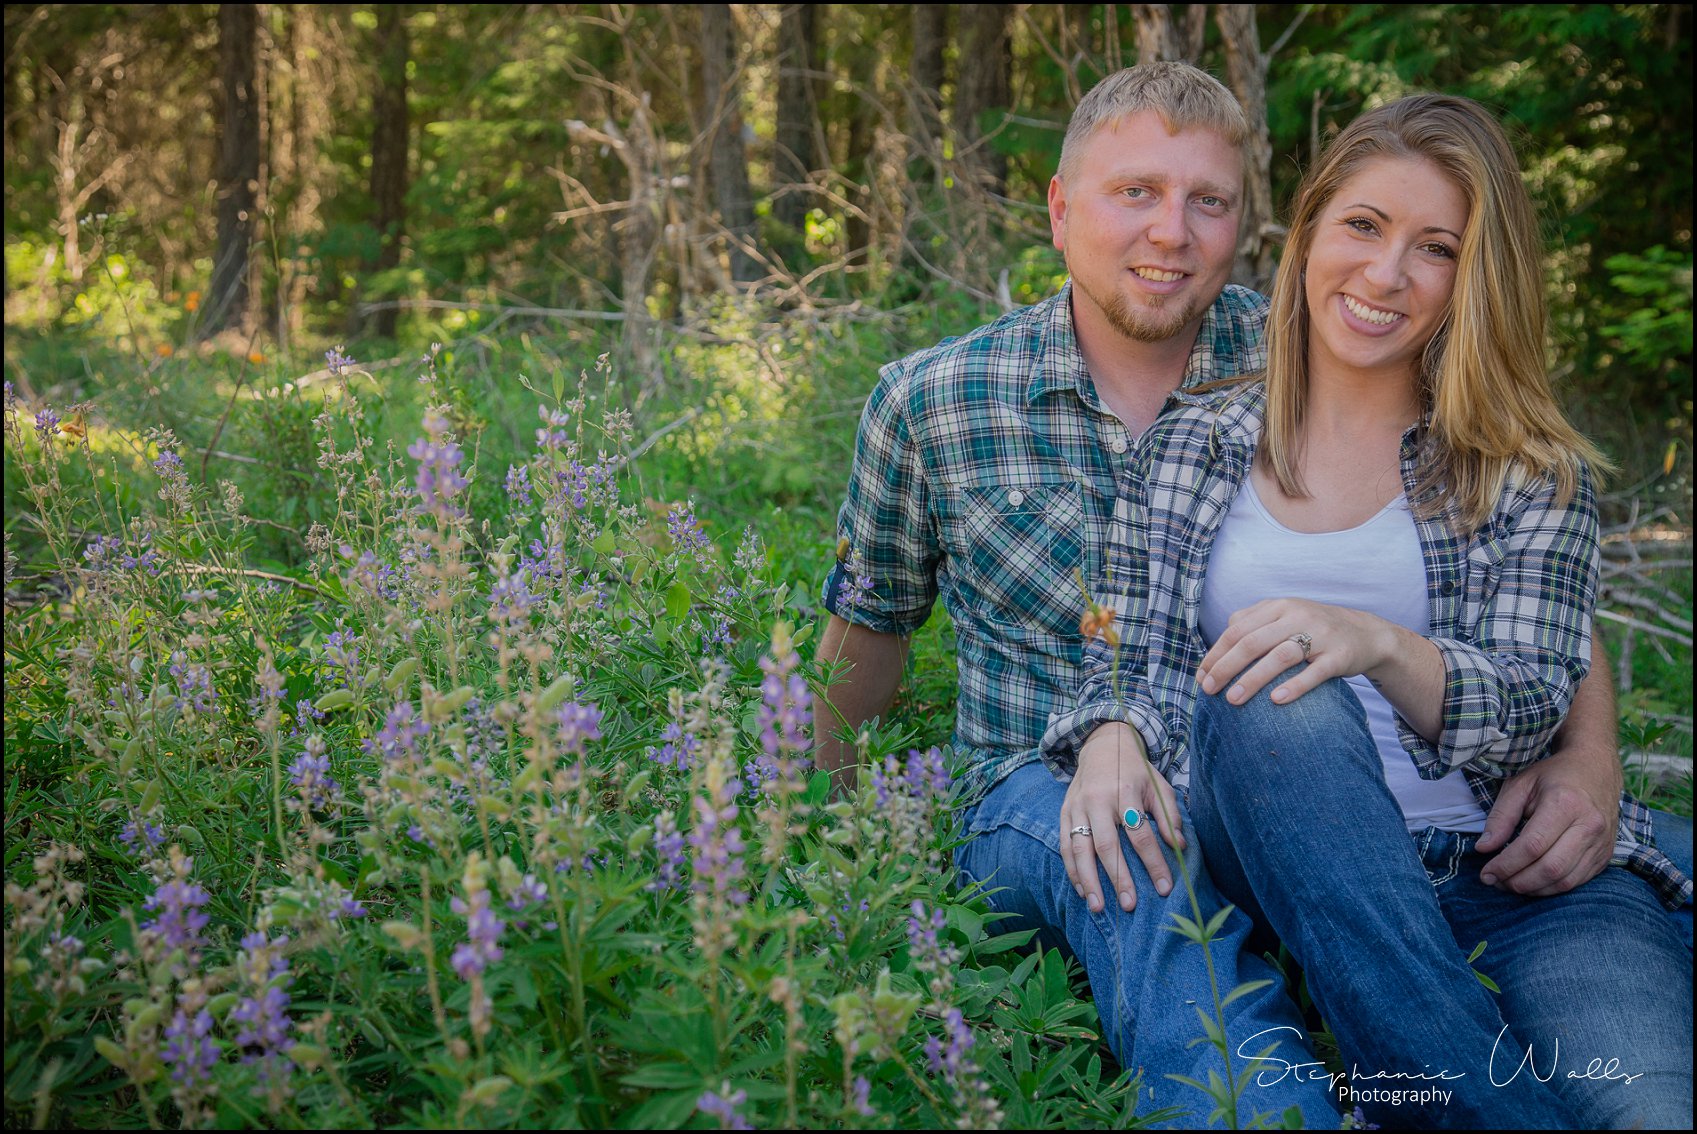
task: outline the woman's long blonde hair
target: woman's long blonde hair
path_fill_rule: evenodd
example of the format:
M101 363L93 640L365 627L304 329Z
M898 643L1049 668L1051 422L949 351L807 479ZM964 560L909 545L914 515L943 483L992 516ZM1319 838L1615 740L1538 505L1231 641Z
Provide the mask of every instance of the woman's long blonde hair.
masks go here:
M1299 474L1300 428L1307 411L1309 320L1302 275L1320 215L1344 183L1369 162L1382 156L1428 159L1456 183L1468 200L1468 218L1460 246L1450 310L1423 354L1419 393L1427 421L1413 500L1418 515L1450 511L1461 534L1471 534L1491 515L1512 469L1554 478L1561 502L1572 499L1584 461L1603 471L1608 463L1567 421L1551 391L1545 358L1547 320L1537 223L1511 145L1494 116L1472 100L1452 95L1411 95L1363 114L1342 131L1304 178L1296 198L1283 263L1274 286L1269 317L1266 426L1260 453L1287 496L1307 496Z

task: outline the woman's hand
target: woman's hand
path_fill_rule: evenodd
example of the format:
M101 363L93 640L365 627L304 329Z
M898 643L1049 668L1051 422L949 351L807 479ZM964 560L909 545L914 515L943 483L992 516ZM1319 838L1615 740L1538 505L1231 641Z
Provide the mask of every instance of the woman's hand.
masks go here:
M1100 913L1105 906L1097 863L1105 869L1119 897L1121 909L1130 913L1136 906L1136 887L1122 852L1119 838L1125 809L1136 808L1145 818L1128 837L1163 898L1172 890L1172 875L1156 837L1156 827L1169 845L1179 849L1185 846L1174 789L1149 765L1141 736L1131 726L1114 721L1098 728L1089 736L1080 752L1076 772L1063 801L1060 816L1062 854L1070 880L1091 911Z
M1300 662L1308 663L1300 672L1274 689L1270 696L1275 703L1288 704L1330 678L1368 674L1396 651L1399 627L1373 614L1292 597L1260 601L1231 615L1227 627L1202 660L1198 675L1204 693L1212 694L1227 688L1226 701L1237 706L1245 703L1273 678Z
M1211 695L1225 689L1228 703L1242 705L1282 672L1306 660L1304 668L1270 692L1274 704L1288 704L1331 678L1366 675L1414 731L1434 743L1443 729L1444 661L1434 643L1409 629L1364 611L1300 599L1267 599L1233 613L1224 632L1203 659L1197 674L1203 691Z

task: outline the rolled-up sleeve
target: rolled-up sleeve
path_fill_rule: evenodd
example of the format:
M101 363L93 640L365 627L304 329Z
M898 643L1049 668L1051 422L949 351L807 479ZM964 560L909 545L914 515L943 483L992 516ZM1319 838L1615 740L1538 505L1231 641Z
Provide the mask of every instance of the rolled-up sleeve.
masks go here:
M1436 746L1422 740L1403 724L1403 738L1423 776L1430 778L1462 766L1492 777L1505 777L1545 756L1589 667L1590 642L1600 560L1599 529L1593 486L1586 469L1572 501L1557 504L1554 484L1548 477L1529 482L1512 498L1524 506L1496 514L1469 542L1465 567L1463 610L1456 637L1432 637L1446 667L1442 731Z
M927 620L937 595L936 569L942 552L930 515L930 491L921 454L913 436L909 421L910 376L900 362L885 368L863 411L846 499L838 518L838 540L845 541L850 554L840 557L823 586L825 608L848 621L878 631L908 635Z

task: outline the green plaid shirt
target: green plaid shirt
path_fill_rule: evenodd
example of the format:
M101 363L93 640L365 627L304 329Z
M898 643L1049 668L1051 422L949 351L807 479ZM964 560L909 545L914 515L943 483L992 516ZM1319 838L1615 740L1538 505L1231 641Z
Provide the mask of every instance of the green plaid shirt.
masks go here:
M960 680L954 743L964 799L975 800L1006 775L1039 757L1037 747L1052 714L1075 705L1082 645L1078 627L1084 606L1079 583L1099 576L1120 473L1128 467L1137 441L1100 400L1080 352L1072 325L1069 283L1057 296L886 366L864 409L839 535L849 541L872 588L862 595L840 562L824 586L825 607L853 624L907 636L925 623L939 594L955 625ZM1206 313L1182 379L1185 386L1262 368L1266 299L1251 290L1229 286Z
M1426 570L1430 634L1444 661L1443 729L1435 744L1418 735L1399 717L1399 734L1421 776L1433 779L1459 767L1483 810L1490 812L1503 780L1545 756L1588 666L1599 557L1596 504L1588 477L1568 505L1557 504L1551 479L1511 476L1491 517L1467 539L1459 538L1443 513L1415 521ZM1198 627L1204 575L1218 530L1250 470L1263 423L1265 388L1258 381L1201 395L1178 394L1186 408L1169 411L1146 434L1137 467L1125 471L1110 535L1100 601L1114 608L1121 641L1119 673L1111 650L1094 638L1085 651L1080 699L1072 711L1057 715L1043 740L1044 758L1061 773L1071 769L1084 739L1103 721L1120 720L1137 727L1158 770L1177 785L1188 781L1188 728L1204 646ZM1654 845L1649 811L1623 793L1614 861L1644 876L1671 909L1690 899L1693 886ZM1401 467L1411 500L1420 452L1417 426L1402 439Z

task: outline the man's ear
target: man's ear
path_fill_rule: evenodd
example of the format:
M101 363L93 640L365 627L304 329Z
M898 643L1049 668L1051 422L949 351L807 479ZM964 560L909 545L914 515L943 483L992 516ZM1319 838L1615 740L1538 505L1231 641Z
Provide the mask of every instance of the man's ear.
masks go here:
M1048 191L1048 207L1053 246L1061 252L1065 253L1065 222L1067 206L1065 187L1060 175L1056 174L1051 180Z

